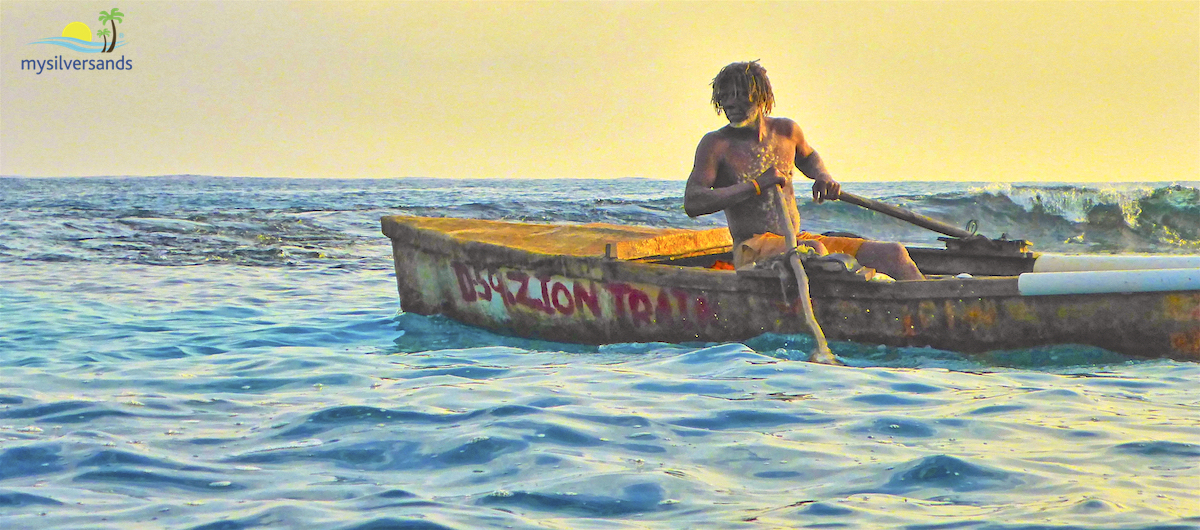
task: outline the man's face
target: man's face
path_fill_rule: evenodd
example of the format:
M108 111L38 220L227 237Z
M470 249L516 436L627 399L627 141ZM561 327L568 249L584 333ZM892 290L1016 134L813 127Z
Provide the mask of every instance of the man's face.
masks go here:
M733 127L746 127L754 124L759 117L761 109L750 98L745 90L723 90L718 100L721 109Z

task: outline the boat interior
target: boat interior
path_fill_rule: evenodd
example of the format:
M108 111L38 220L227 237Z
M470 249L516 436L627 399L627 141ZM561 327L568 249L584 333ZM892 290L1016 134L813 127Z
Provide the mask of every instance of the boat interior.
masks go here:
M972 276L1016 276L1033 270L1036 254L1027 251L1027 246L1023 246L1017 251L993 251L974 249L949 248L952 244L946 248L906 246L911 257L928 280L952 278L961 278L961 274L966 273ZM675 247L676 253L641 256L629 254L612 256L611 244L609 249L610 257L645 263L689 267L731 269L733 260L731 243L703 248ZM832 255L804 261L807 269L816 269L831 272L846 270L853 273L857 268L857 262L846 255ZM854 235L839 233L827 235Z

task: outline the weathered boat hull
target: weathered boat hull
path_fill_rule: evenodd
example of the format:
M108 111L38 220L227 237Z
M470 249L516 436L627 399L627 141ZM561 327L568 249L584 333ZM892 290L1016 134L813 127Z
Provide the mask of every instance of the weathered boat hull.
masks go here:
M769 332L789 334L807 332L798 311L794 286L769 270L733 271L615 259L604 255L603 238L642 238L674 231L595 225L573 227L385 216L382 231L392 240L399 294L403 310L420 314L442 314L461 322L517 336L575 343L738 341ZM810 273L813 304L825 334L831 339L891 345L928 346L966 353L1064 343L1088 344L1133 356L1200 360L1200 291L1040 296L1021 296L1015 276L886 283L867 282L848 274L827 274L817 271ZM489 242L488 230L515 230L508 239L549 237L564 240L573 252L513 247L511 241ZM935 269L936 251L913 252L923 269ZM938 262L968 273L961 255ZM1015 260L1003 266L1015 270L1024 266ZM983 266L994 268L998 260L981 260Z

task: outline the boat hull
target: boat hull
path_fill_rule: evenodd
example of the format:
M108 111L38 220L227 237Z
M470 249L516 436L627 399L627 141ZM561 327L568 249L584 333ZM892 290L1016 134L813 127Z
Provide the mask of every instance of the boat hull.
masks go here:
M462 237L423 226L418 218L385 217L384 232L391 238L402 310L420 314L442 314L457 321L511 335L564 342L596 344L634 342L714 342L743 340L769 332L785 334L806 333L793 283L770 270L734 271L631 261L602 256L539 252ZM1032 296L1020 295L1016 276L886 283L866 282L852 275L810 272L813 306L828 339L898 346L926 346L968 353L1066 343L1091 345L1133 356L1200 360L1200 291Z

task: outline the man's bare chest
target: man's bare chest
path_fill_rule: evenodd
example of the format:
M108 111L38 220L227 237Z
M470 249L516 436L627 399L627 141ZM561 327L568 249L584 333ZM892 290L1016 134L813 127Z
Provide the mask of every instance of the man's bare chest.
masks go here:
M755 178L771 167L782 173L790 173L794 167L795 146L788 142L774 141L759 142L745 141L730 141L723 151L718 168L717 183L721 186L731 185Z

